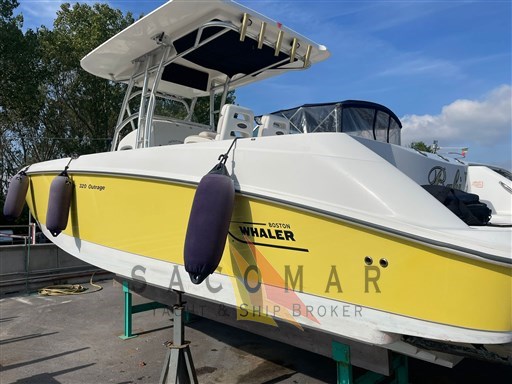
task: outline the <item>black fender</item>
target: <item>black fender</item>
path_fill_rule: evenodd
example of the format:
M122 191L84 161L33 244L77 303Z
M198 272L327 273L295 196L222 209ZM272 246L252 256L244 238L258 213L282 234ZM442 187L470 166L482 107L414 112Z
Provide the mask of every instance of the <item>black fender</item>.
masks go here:
M234 208L235 192L234 184L224 164L219 164L202 178L195 193L188 224L184 247L184 258L185 268L194 284L199 284L211 274L218 266L222 257L228 233L232 213Z
M50 189L46 219L46 227L54 237L58 236L67 226L74 184L65 171L55 177L51 184Z
M12 177L10 181L6 198L3 209L3 214L7 220L12 221L16 220L21 214L24 206L29 185L29 178L26 173L23 171Z

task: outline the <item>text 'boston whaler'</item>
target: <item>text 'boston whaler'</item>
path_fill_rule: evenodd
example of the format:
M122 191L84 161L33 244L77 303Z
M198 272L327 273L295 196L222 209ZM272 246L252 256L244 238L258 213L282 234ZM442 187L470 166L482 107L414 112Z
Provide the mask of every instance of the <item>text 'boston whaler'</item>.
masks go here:
M242 315L257 316L254 306L267 306L268 322L274 317L326 332L408 353L408 338L472 344L502 344L512 342L511 254L510 227L497 225L469 226L420 185L442 184L468 191L469 166L459 161L423 154L400 146L400 122L390 110L377 104L353 101L323 105L312 105L262 116L253 136L253 112L249 109L225 103L228 90L283 73L305 69L329 57L328 49L249 9L230 1L186 2L170 1L104 43L81 60L82 67L94 75L128 84L111 151L29 165L12 180L4 212L14 217L28 188L27 203L43 231L57 246L85 261L130 279L141 275L148 284L167 289L175 283L187 294L241 309ZM497 200L488 202L504 222L509 222L511 181L498 175ZM210 125L192 121L197 97L210 95ZM214 94L222 94L222 107L215 127ZM351 316L330 310L341 305ZM162 113L166 105L175 115Z

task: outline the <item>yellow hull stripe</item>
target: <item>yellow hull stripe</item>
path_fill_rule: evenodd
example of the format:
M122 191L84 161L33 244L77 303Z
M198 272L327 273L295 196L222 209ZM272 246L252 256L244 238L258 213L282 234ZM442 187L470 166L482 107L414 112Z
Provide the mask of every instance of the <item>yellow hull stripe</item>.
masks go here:
M311 294L427 321L480 330L495 331L512 331L512 284L511 269L470 259L379 232L282 205L237 195L229 236L220 266L222 273L231 276L240 275L234 253L245 258L248 265L256 264L247 241L254 243L258 250L280 275L289 287ZM195 187L161 181L111 176L77 174L72 176L75 186L68 225L64 233L103 246L173 263L183 264L184 240ZM50 185L55 175L38 175L31 175L28 201L31 210L38 221L44 224Z

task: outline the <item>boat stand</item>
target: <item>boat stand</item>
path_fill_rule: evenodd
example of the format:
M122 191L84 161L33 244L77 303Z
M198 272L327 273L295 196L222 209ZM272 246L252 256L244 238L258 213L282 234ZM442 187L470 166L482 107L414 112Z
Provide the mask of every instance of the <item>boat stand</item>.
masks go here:
M185 313L184 308L185 302L182 302L182 296L181 292L176 292L178 297L178 302L173 307L173 341L165 343L168 349L164 363L159 383L162 384L170 384L174 383L185 384L197 384L198 382L189 346L190 342L184 340L185 335L184 324L185 320L184 317Z
M375 384L383 382L393 384L408 384L408 364L407 357L402 355L395 355L391 363L391 377L385 376L374 372L368 371L361 376L354 380L352 372L352 366L350 358L350 346L334 341L332 343L332 358L336 361L337 369L337 384Z
M168 306L164 304L157 302L152 302L141 304L136 305L132 305L132 293L130 292L129 285L128 281L124 280L122 283L124 295L124 334L118 337L124 340L134 338L138 336L132 333L132 316L133 314L156 309L161 308L168 308Z

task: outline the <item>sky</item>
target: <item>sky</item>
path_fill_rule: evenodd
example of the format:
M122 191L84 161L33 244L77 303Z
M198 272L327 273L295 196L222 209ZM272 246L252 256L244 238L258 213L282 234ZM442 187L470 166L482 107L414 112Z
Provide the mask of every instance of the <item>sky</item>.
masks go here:
M422 141L429 145L436 139L441 147L468 147L467 161L485 163L512 169L512 0L350 0L239 0L240 3L281 23L329 49L332 57L308 70L286 74L238 89L236 103L254 110L256 115L310 103L330 102L351 99L367 100L383 104L395 112L402 122L402 145L407 145L414 141ZM19 0L25 28L50 27L62 0ZM135 17L148 13L165 2L154 0L108 0L111 7L132 12Z

